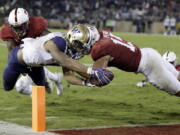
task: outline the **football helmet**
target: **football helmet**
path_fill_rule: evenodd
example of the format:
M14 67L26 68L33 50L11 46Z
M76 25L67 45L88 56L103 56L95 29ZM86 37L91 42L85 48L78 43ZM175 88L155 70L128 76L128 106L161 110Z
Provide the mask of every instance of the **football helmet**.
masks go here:
M171 51L168 51L163 54L163 59L174 65L176 64L177 58L176 54L175 53Z
M27 11L25 9L21 8L17 8L13 9L10 13L8 18L8 22L11 26L12 31L18 35L19 37L23 37L27 32L29 25L29 15Z
M78 24L76 25L70 29L67 33L66 38L69 43L69 48L76 51L77 52L82 55L86 55L89 54L92 47L94 43L98 40L100 36L98 31L94 26L88 25Z

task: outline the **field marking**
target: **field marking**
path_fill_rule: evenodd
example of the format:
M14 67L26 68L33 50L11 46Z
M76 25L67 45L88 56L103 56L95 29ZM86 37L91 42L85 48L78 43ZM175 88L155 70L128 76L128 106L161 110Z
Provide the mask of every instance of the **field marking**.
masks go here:
M30 127L22 126L15 124L2 121L0 121L0 135L58 135L53 133L47 132L36 132L32 131L32 129Z
M31 120L33 119L31 117L28 117L24 118L8 118L4 120L10 121L23 120L21 119L26 120L32 121ZM46 119L56 119L61 117L53 116L47 116Z
M50 132L54 131L63 130L82 130L97 129L103 129L112 128L127 127L141 127L156 126L167 126L180 125L180 123L162 123L158 124L140 124L126 125L112 126L104 126L90 127L75 128L64 128L51 130Z
M16 107L0 107L0 110L7 111L12 110L16 110Z

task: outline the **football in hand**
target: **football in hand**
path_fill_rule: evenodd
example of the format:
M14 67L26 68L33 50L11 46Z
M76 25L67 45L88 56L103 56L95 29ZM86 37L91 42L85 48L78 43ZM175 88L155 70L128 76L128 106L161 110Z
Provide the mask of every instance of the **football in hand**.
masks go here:
M96 78L90 78L89 80L91 84L93 84L99 87L107 85L108 84L103 84ZM113 80L114 76L115 75L109 70L105 69L106 72L111 72L110 74L107 74L107 78L111 81Z

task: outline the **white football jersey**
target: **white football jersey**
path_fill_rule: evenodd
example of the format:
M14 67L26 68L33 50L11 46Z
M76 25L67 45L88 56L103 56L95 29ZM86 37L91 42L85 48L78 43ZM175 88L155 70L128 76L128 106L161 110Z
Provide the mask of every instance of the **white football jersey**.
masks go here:
M46 51L44 47L44 43L49 40L56 36L63 37L63 33L58 32L54 32L44 36L35 38L26 38L22 40L25 43L21 44L21 46L23 55L23 59L27 65L34 66L38 66L42 65L53 64L54 62L54 61L50 53Z

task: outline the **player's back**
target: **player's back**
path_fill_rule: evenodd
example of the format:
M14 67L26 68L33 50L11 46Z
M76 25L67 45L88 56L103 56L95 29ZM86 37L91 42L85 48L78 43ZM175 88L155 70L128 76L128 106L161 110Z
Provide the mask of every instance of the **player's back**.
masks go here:
M123 40L122 39L111 34L106 32L100 32L100 40L96 42L93 46L91 53L93 59L96 60L101 57L106 56L104 55L109 55L113 57L113 59L110 63L109 61L109 66L113 66L126 71L132 72L136 72L138 69L139 64L141 57L141 53L139 48L131 43Z
M49 53L45 50L44 45L45 42L52 39L53 38L57 36L59 37L63 37L63 34L59 32L54 32L56 33L51 33L41 37L33 38L26 38L21 40L25 43L21 44L21 46L23 54L23 60L24 58L27 64L35 66L36 65L48 64L47 61L51 63L52 57Z

